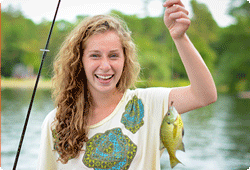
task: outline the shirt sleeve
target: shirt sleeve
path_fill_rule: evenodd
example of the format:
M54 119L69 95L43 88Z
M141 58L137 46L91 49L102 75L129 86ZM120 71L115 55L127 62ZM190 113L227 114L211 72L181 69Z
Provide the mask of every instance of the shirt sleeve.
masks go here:
M53 152L54 148L53 139L51 129L51 124L54 120L55 115L56 113L56 109L52 111L46 116L46 117L42 125L41 137L40 144L40 149L38 159L37 170L53 170L57 169L57 164L56 159L57 161L57 154L54 150Z
M155 134L154 138L158 138L160 154L161 156L164 150L165 150L164 146L160 140L160 129L162 121L168 110L168 106L169 96L170 93L173 88L158 87L153 87L151 88L143 89L139 89L139 92L138 92L140 95L144 100L146 115L144 116L148 116L148 124L150 124L150 127L146 127L151 129L149 130L152 131L152 134ZM152 136L149 137L152 138ZM156 145L158 144L156 143L155 143Z
M153 88L148 88L144 90L142 94L143 94L147 101L146 102L148 106L148 107L152 107L152 110L154 110L153 114L155 115L153 116L158 116L159 118L160 123L163 119L168 110L168 106L169 96L170 93L173 88L157 87L151 87Z

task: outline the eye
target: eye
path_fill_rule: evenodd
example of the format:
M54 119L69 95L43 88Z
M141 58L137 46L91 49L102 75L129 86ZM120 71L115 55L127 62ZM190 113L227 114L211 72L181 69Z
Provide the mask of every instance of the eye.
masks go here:
M117 58L119 56L116 54L112 54L111 53L110 58Z
M99 56L96 54L92 54L91 57L96 58Z
M170 112L167 112L167 115L170 116Z

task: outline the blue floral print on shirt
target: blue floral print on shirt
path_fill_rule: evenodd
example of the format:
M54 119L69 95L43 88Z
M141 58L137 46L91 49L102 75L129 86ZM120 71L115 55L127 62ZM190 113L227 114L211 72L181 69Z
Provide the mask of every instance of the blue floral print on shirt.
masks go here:
M90 168L94 168L94 170L127 170L129 167L135 155L137 150L137 146L129 139L129 137L123 134L121 129L119 128L114 128L116 129L109 130L104 133L99 133L93 136L86 144L86 151L83 158L83 162L86 166Z
M129 130L134 134L139 130L142 125L143 127L144 121L143 122L144 114L144 107L142 102L140 98L139 100L136 95L127 103L127 104L125 108L125 112L123 114L121 121L125 126L125 128Z

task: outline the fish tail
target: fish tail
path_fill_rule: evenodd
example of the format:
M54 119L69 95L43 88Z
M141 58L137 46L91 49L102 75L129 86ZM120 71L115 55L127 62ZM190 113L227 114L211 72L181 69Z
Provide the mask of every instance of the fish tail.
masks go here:
M173 168L179 163L183 164L175 157L170 157L170 162L171 168Z

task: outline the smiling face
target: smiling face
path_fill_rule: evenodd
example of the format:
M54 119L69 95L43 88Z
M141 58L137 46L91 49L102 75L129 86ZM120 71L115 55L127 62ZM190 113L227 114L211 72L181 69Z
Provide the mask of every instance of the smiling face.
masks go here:
M118 35L115 31L106 31L106 32L93 35L87 40L85 44L85 48L82 61L86 75L88 87L91 93L107 93L114 92L117 90L116 86L120 79L124 67L124 63L125 59L123 51L122 44Z

